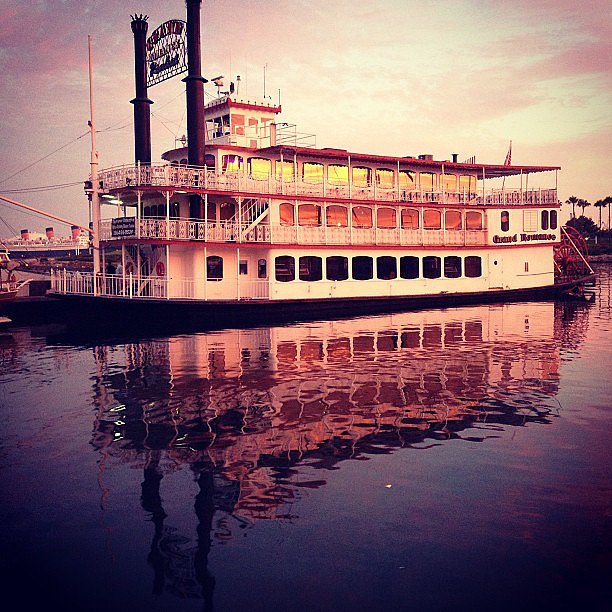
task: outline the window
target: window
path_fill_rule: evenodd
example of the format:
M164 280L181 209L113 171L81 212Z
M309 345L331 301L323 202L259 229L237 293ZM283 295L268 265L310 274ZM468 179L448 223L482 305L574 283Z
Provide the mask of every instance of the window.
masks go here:
M300 204L298 207L298 224L301 226L321 226L321 208L319 205L311 204Z
M550 213L550 229L553 230L557 229L558 219L558 214L556 210L551 210Z
M466 229L469 230L483 230L482 214L480 212L472 211L467 211L465 215Z
M352 226L356 228L371 228L373 224L372 223L372 209L368 207L360 206L354 206L352 209Z
M547 210L542 210L541 213L541 229L544 230L548 230L549 226L549 211Z
M341 256L332 256L326 258L326 279L334 281L340 281L348 279L348 258Z
M293 162L289 161L275 161L276 180L281 181L292 181L294 176L294 169Z
M419 211L416 209L401 209L401 224L402 228L407 229L419 229Z
M248 261L246 260L240 260L239 263L239 274L242 275L247 275L248 273Z
M313 256L304 256L299 258L299 279L305 281L320 281L322 278L322 261L321 257Z
M415 172L404 170L399 171L399 182L401 190L414 190L416 186L416 176Z
M267 180L271 173L271 160L264 158L253 157L248 159L248 172L251 177L258 180Z
M231 173L236 173L242 170L243 160L242 156L234 155L222 155L222 172L230 174Z
M537 232L539 229L540 219L538 218L538 214L537 210L529 209L525 209L523 212L523 231L528 232Z
M277 256L275 259L275 277L278 282L289 282L295 280L295 261L293 256Z
M391 280L397 278L397 261L395 257L389 256L381 256L377 258L377 278L383 280Z
M441 174L442 184L443 188L446 193L452 193L457 191L457 179L456 175L452 174Z
M214 171L216 164L215 156L211 154L206 154L205 157L205 166L206 166L208 170L212 170ZM185 162L186 164L186 159Z
M373 261L372 257L366 256L357 256L352 258L352 278L355 280L368 280L373 278Z
M394 189L394 174L393 170L388 169L384 168L378 168L375 175L376 177L376 185L381 188L386 189Z
M305 183L318 184L323 183L323 170L324 168L322 164L314 162L305 162L302 166L302 178Z
M352 182L354 187L358 187L365 188L371 186L371 175L372 171L371 168L356 166L352 168Z
M259 259L258 262L258 278L261 279L266 279L267 277L267 263L266 259Z
M462 216L461 211L453 210L445 210L445 228L448 230L462 230Z
M174 202L170 204L170 217L177 218L179 217L180 211L180 207L179 202Z
M218 281L222 280L223 276L223 261L222 257L216 256L207 256L207 281Z
M444 259L444 276L447 278L457 278L461 277L461 258L457 256L445 256Z
M377 228L395 229L397 227L396 210L392 208L384 207L379 207L377 211Z
M440 257L434 256L427 256L423 258L423 277L431 279L435 278L439 278L441 275L441 261Z
M329 165L327 170L328 174L328 184L333 185L348 185L348 167L343 165L333 164Z
M509 231L509 212L507 211L502 211L501 214L500 226L502 231L504 232Z
M524 270L526 273L529 272L529 262L525 261L527 262L524 262Z
M482 274L482 270L481 257L477 256L469 256L465 258L465 276L471 278L480 277Z
M423 225L424 229L441 229L441 213L439 210L431 209L425 209L423 212Z
M459 175L459 189L460 193L468 195L474 194L476 190L476 177L468 175Z
M222 202L219 207L219 217L220 221L226 221L233 220L235 216L235 204L232 202Z
M328 227L348 227L348 211L347 207L339 205L329 205L326 209L326 223Z
M400 258L400 277L404 279L415 279L419 277L419 258L414 256L404 256Z
M280 223L281 226L292 226L295 224L294 213L294 205L290 203L281 203L279 207L279 211Z
M433 192L436 188L436 175L432 173L426 172L421 172L419 176L420 185L420 189L424 191L428 191Z

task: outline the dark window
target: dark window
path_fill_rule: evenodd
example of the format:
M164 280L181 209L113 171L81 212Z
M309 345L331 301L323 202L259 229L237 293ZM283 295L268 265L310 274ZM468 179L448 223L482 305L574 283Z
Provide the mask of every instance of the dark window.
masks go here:
M549 226L549 211L545 210L541 210L541 229L544 230L548 230Z
M332 256L326 258L326 278L329 280L340 281L348 279L348 258L340 256Z
M279 256L275 258L275 276L277 281L282 282L287 282L295 280L295 259L291 256Z
M457 256L448 256L444 258L444 276L447 278L457 278L461 277L461 258Z
M218 256L208 256L207 259L207 280L212 281L217 281L222 280L223 276L223 258Z
M239 274L242 275L247 275L248 273L248 261L246 260L240 260L239 263Z
M215 168L215 156L211 154L206 154L205 157L205 164L208 170L214 170ZM183 160L181 160L181 163L183 163ZM185 163L187 163L187 160L185 160Z
M404 256L400 258L400 277L404 279L414 279L419 277L419 258L414 256Z
M305 281L318 281L322 279L322 261L321 257L313 256L304 256L299 258L299 279Z
M391 280L397 278L397 261L395 257L387 256L381 256L377 258L377 278L383 280Z
M179 206L179 202L174 202L170 204L170 217L177 218L179 217L179 210L180 210Z
M427 256L423 258L423 277L432 279L433 278L439 278L441 275L441 261L440 257L434 256Z
M473 278L482 276L482 270L481 257L477 256L467 256L464 261L465 267L465 276L468 277Z
M352 258L352 278L355 280L368 280L373 278L373 261L372 257L364 256L357 256Z
M558 214L556 210L551 210L550 213L550 229L552 230L557 229L558 218Z
M505 232L510 230L509 229L509 212L507 211L502 211L501 214L501 231Z
M263 279L267 278L267 263L266 259L259 259L258 262L258 277L259 279Z

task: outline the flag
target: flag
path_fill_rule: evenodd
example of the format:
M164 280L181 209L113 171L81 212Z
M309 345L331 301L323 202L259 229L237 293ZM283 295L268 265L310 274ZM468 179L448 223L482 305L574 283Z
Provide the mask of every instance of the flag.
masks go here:
M512 145L512 141L510 141L509 149L508 150L504 163L504 165L511 165L511 159Z

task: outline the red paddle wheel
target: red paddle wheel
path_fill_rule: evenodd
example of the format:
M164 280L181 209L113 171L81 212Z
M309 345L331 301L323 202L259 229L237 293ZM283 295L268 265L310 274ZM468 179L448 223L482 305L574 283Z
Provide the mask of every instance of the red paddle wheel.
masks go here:
M563 280L577 278L586 276L592 273L592 269L588 263L588 251L586 243L582 235L575 228L568 226L562 226L561 231L560 244L554 247L555 276L559 280Z

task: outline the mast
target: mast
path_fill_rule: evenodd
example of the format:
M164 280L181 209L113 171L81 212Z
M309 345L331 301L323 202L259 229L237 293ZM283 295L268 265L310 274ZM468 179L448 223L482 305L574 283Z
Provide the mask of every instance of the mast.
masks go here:
M91 195L93 232L92 233L93 267L94 279L100 272L100 243L99 239L100 219L99 187L98 174L98 153L96 147L96 136L94 118L93 87L92 50L92 39L90 34L88 36L89 77L90 117L89 124L91 135L91 173L92 191ZM94 281L94 295L96 292L96 284Z

